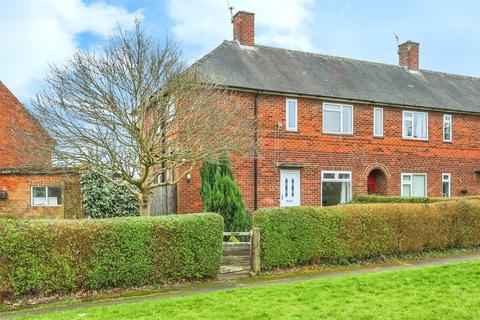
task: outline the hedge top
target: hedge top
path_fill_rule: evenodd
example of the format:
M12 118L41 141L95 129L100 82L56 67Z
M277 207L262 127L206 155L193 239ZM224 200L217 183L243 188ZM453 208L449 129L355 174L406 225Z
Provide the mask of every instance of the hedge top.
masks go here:
M480 196L451 197L409 197L393 196L371 195L357 195L352 199L351 203L431 203L448 201L459 200L471 200L480 199Z

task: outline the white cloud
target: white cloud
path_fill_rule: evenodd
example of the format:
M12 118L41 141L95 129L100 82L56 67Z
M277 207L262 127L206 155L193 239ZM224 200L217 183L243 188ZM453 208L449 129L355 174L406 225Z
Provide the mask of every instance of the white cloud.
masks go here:
M123 8L99 2L87 5L81 0L18 0L14 1L0 0L1 4L0 17L0 78L23 102L31 97L36 86L43 77L49 63L53 63L61 61L73 54L78 47L76 37L82 33L91 33L101 37L106 37L114 31L118 24L132 26L135 16L141 16L141 12L129 12Z
M243 10L255 13L256 43L286 48L314 51L315 47L310 36L310 28L313 21L313 14L314 0L230 0L230 4L234 7L234 11ZM209 51L219 44L223 39L232 39L232 28L226 0L186 0L180 1L170 0L168 7L169 14L174 24L172 29L175 36L183 46L199 55Z

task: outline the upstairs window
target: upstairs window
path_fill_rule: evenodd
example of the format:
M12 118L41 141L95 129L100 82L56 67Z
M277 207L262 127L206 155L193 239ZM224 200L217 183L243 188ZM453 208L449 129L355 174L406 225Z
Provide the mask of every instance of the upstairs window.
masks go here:
M452 116L447 114L446 113L443 117L443 140L446 142L451 142L452 140Z
M428 113L424 112L403 111L403 138L407 139L428 140Z
M324 103L323 108L323 133L344 134L353 134L353 106L349 105L345 105Z
M174 100L173 99L168 103L167 108L167 122L169 122L173 121L175 115L176 109Z
M376 137L383 137L384 131L383 111L383 108L374 108L374 116L373 135Z
M60 206L62 203L62 196L61 187L55 186L31 186L31 206Z
M286 99L286 130L289 131L296 131L298 130L297 125L297 100L295 99Z

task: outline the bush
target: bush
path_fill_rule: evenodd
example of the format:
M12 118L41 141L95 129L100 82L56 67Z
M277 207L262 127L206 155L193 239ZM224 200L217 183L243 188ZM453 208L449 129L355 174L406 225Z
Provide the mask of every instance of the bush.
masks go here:
M402 204L355 204L339 206L331 208L301 207L261 209L253 214L253 226L261 229L262 253L262 267L267 270L277 267L287 267L311 263L326 262L339 263L346 260L351 261L371 258L383 255L419 252L424 250L467 247L480 245L480 200L459 200L427 204L406 203Z
M444 197L431 198L433 197L410 197L392 196L370 195L356 195L351 201L351 203L431 203L436 202L445 201L448 199Z
M219 271L221 258L223 221L219 215L210 213L177 216L105 219L89 220L0 220L0 297L16 297L69 293L83 289L92 290L150 285L157 285L184 280L192 280L215 277Z
M200 192L204 206L204 211L219 213L224 219L225 231L245 231L250 229L250 221L243 201L241 192L235 181L232 173L229 167L228 159L222 158L219 163L208 162L204 162L201 169L202 184Z
M107 218L116 217L139 216L139 203L137 197L128 191L126 187L119 187L101 176L90 171L82 173L80 179L82 187L82 195L84 212L86 217L93 218Z
M392 196L370 195L357 195L352 199L351 203L431 203L448 201L457 200L469 200L480 199L480 196L453 197L410 197Z

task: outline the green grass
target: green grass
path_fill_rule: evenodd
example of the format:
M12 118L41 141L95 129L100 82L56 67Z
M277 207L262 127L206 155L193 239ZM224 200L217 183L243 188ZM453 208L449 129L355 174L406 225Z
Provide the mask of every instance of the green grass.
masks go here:
M200 319L204 320L209 319L476 319L480 318L480 261L475 261L408 270L316 280L258 288L249 288L202 294L186 297L149 301L105 307L97 307L40 316L32 319Z

